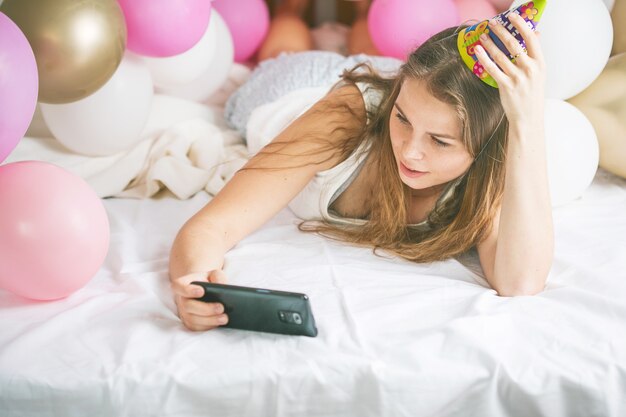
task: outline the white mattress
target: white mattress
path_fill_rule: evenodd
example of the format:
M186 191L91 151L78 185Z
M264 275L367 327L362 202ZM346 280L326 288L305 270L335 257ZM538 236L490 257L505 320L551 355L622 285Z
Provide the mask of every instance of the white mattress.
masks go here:
M370 250L352 247L298 231L295 217L287 208L228 253L225 267L230 283L308 293L320 334L315 338L257 333L223 328L207 332L190 332L178 320L167 275L169 247L179 227L210 198L203 192L184 202L165 195L153 200L104 199L111 223L111 247L101 271L82 289L66 299L52 302L30 302L6 292L0 292L0 416L9 416L323 416L585 416L626 416L626 182L601 170L582 198L555 211L556 251L554 264L546 290L537 296L499 297L476 272L476 257L437 263L422 266L398 259L375 257Z

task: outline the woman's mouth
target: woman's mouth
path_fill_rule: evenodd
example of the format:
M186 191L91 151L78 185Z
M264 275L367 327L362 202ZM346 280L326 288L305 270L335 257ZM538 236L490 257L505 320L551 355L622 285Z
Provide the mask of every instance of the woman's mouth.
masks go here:
M400 168L402 173L406 176L412 178L417 178L429 172L424 172L416 170L412 170L407 167L401 162L400 163Z

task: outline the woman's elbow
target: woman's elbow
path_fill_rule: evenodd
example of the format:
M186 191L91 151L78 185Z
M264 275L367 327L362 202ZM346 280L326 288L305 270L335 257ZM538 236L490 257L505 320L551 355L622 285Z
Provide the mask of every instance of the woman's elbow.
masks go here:
M539 284L537 283L523 285L519 285L511 287L496 288L497 295L503 297L528 296L536 295L540 293L544 290L545 286L545 281Z

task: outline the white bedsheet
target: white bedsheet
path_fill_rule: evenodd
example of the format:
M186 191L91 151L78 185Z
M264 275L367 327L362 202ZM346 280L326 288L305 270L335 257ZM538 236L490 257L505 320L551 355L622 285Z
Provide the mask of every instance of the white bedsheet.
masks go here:
M308 293L320 334L315 338L287 336L223 329L206 332L188 332L178 319L167 276L168 254L171 243L180 225L210 198L204 191L189 200L179 200L163 192L155 199L104 199L111 222L111 247L101 271L82 289L62 301L31 302L0 290L0 416L273 416L534 416L626 416L626 182L601 170L581 199L555 210L556 250L554 265L545 291L534 297L499 297L474 270L476 259L464 259L469 268L455 260L425 265L374 256L371 252L297 231L293 214L287 208L227 254L225 270L231 283Z

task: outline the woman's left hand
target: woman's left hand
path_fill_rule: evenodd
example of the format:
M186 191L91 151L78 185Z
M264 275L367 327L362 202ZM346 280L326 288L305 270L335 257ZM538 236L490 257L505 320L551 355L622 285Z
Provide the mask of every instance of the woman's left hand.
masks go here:
M525 126L530 126L540 122L543 129L544 93L544 88L546 77L545 61L540 46L538 33L529 28L523 18L516 13L510 13L508 18L521 34L526 44L526 52L510 32L500 24L493 20L489 21L489 27L515 58L513 63L495 44L486 33L481 35L480 41L489 54L489 56L479 45L476 49L477 58L484 68L498 84L502 106L510 123L514 124L519 123Z

